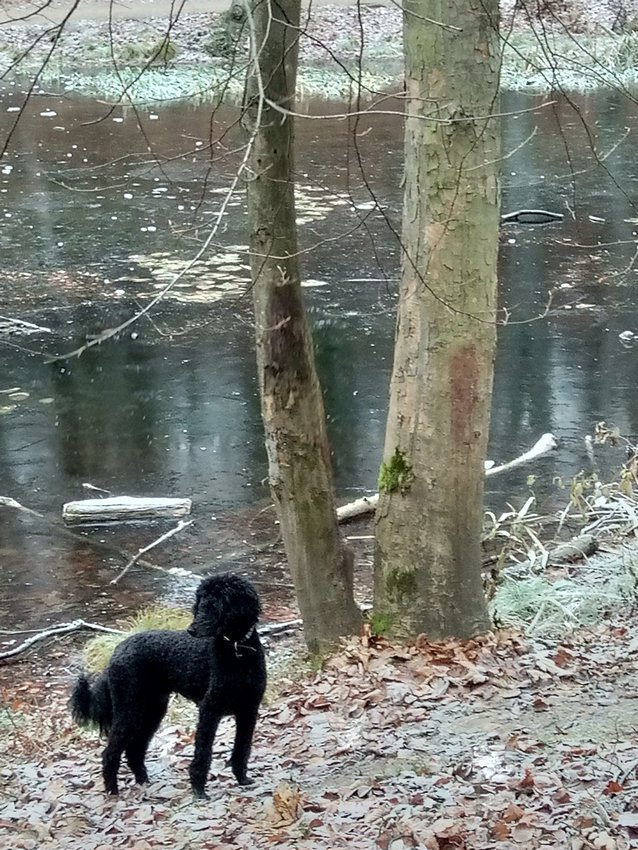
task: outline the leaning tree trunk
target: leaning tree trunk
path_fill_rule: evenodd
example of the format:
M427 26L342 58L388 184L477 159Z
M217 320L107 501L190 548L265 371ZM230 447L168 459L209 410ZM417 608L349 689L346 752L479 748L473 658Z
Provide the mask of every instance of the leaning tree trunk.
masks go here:
M435 639L451 635L467 637L486 629L489 624L482 588L480 546L483 511L484 460L486 456L496 336L495 329L499 206L498 167L500 140L498 113L500 58L498 35L498 0L404 0L404 31L406 74L405 183L402 237L404 249L389 411L380 483L375 560L375 617L377 624L398 637L424 633Z
M339 635L355 633L361 625L361 614L353 599L352 554L341 539L337 523L330 456L321 391L315 367L312 337L303 304L298 259L293 173L294 119L268 104L275 104L284 109L294 109L300 0L253 1L253 65L247 83L243 118L252 145L247 193L258 371L271 488L281 525L283 539L303 621L306 641L312 652L331 645Z

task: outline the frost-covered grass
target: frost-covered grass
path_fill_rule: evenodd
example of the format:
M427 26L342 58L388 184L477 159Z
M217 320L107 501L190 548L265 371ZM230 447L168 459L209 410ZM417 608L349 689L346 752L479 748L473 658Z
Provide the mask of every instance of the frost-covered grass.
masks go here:
M635 569L638 562L638 553L634 552L626 557L599 557L588 563L575 565L569 578L553 578L548 575L531 575L526 578L508 578L499 586L491 603L491 611L498 621L506 625L521 628L529 634L557 637L579 628L595 626L615 612L626 612L635 601L636 589Z
M79 71L65 72L61 70L48 72L44 75L43 82L77 94L102 98L115 102L119 101L159 105L188 100L194 103L205 103L217 100L221 97L230 102L240 102L244 88L244 72L240 69L210 66L195 68L178 67L165 69L149 68L144 70L127 68L117 74L112 71L95 71L87 74ZM346 72L325 69L303 69L298 76L298 95L303 98L324 98L330 100L341 100L349 98L357 84ZM393 85L393 77L387 74L364 73L360 80L361 87L369 92L383 92Z
M105 668L116 646L127 637L134 633L151 629L185 629L193 619L190 611L157 605L153 605L141 610L133 617L124 624L124 631L120 634L101 634L88 641L84 649L84 656L87 669L92 672L98 672Z
M505 44L502 74L502 86L507 90L548 91L558 89L573 91L588 91L598 88L632 88L638 84L638 36L632 32L622 36L603 35L596 37L580 34L572 36L549 32L542 40L529 33L511 35Z
M236 103L243 94L246 56L239 58L232 68L226 60L209 56L193 65L187 60L165 66L138 67L123 65L117 73L112 67L112 57L99 45L91 42L77 48L75 55L53 56L42 74L41 84L70 92L117 101L123 99L135 102L159 104L177 101L210 102L222 96ZM586 91L602 87L634 88L638 84L638 33L631 32L617 36L606 33L596 36L579 34L571 36L565 31L548 30L538 35L528 32L505 35L502 85L504 90L550 91L555 90ZM350 97L357 85L356 64L360 49L356 39L342 37L330 46L342 66L326 56L322 61L301 55L298 88L299 96L342 100ZM402 49L399 32L374 34L371 30L367 35L360 82L366 95L398 88L402 77ZM15 70L27 77L40 65L36 53L22 57ZM7 72L17 55L6 45L0 44L0 74Z
M594 38L580 35L573 39L566 36L552 36L543 44L529 34L511 36L505 46L501 85L506 90L549 91L559 89L571 91L587 91L603 87L635 87L638 83L638 36L634 34L616 38L609 36ZM189 100L197 103L213 101L221 96L232 102L239 101L243 93L245 69L212 63L198 67L126 68L117 74L111 70L102 70L86 73L79 69L69 70L53 67L45 72L42 82L58 85L66 91L113 100L129 99L136 103L156 103ZM300 97L342 100L351 97L359 84L368 95L398 87L401 81L401 67L399 62L381 58L367 62L367 68L358 79L351 67L349 71L335 67L301 67L298 78L298 93Z

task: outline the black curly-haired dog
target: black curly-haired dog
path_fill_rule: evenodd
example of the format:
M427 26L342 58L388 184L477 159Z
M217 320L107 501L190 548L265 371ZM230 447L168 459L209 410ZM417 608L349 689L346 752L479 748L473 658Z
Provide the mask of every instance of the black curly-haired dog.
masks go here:
M73 719L82 726L97 726L108 739L102 758L105 790L115 796L118 792L117 776L123 752L136 781L141 784L149 781L144 760L148 746L166 712L170 695L178 693L195 702L199 708L194 757L189 770L193 792L196 797L205 797L205 785L210 767L214 738L221 717L230 715L235 718L236 730L230 765L239 784L248 784L247 767L259 707L266 685L265 657L256 628L261 609L258 597L251 584L239 576L227 574L204 579L197 588L192 624L185 631L151 630L132 635L117 646L106 669L92 682L83 674L77 680L70 700Z

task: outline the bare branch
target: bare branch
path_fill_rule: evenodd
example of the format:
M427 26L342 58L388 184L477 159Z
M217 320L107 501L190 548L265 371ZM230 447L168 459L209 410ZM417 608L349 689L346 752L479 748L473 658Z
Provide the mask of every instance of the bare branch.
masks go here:
M132 557L122 570L115 578L111 580L110 584L115 585L124 577L129 570L137 561L141 556L158 545L194 523L194 520L184 521L180 520L174 528L164 534L145 547L139 549L135 556Z
M121 630L111 628L92 623L79 619L70 623L62 624L40 632L28 638L19 645L10 650L0 653L0 661L6 661L15 657L28 649L35 644L52 637L61 635L84 629L114 634L122 634Z
M29 508L25 507L14 499L10 497L0 497L0 507L9 507L21 511L30 515L38 517L42 517L43 515Z

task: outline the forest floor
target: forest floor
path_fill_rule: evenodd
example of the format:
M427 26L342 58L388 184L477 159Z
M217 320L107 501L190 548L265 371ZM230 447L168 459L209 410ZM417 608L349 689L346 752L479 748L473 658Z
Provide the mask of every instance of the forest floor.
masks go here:
M19 657L17 662L0 668L0 846L14 850L103 850L116 847L144 850L157 847L239 850L281 847L317 850L344 848L395 850L482 850L486 848L543 848L617 850L638 846L638 628L630 610L591 629L576 631L559 639L534 640L508 629L475 641L395 646L366 637L350 640L315 673L303 660L299 641L290 638L270 644L271 689L258 725L251 762L252 787L238 788L225 764L231 741L232 723L222 725L215 746L208 802L194 802L189 792L187 766L193 750L194 712L192 705L177 701L152 744L149 755L150 785L140 789L125 776L119 800L107 798L102 791L98 735L74 728L67 709L69 688L80 661L76 642L68 638Z

